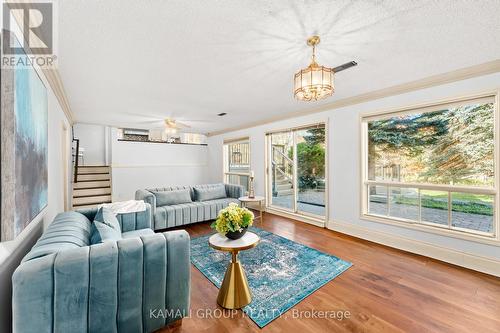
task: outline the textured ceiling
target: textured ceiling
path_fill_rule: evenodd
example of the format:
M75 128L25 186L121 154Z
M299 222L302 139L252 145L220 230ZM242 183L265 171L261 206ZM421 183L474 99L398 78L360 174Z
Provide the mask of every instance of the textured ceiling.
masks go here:
M184 121L200 132L212 132L311 108L341 99L500 58L500 25L498 17L500 1L401 1L326 1L226 0L210 1L188 0L105 0L59 0L59 68L76 121L120 126L152 128L161 125L160 118L174 117ZM359 65L336 75L336 94L323 102L310 103L293 100L292 78L295 71L309 64L310 51L304 40L312 34L319 34L322 40L317 51L319 64L333 67L352 60L358 61ZM223 118L216 117L221 111L229 114Z

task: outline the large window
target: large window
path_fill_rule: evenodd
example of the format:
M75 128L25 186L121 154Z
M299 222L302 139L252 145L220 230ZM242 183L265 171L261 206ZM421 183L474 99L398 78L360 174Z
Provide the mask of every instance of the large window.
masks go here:
M486 237L496 237L498 229L497 215L498 201L498 192L496 156L498 151L497 114L495 96L481 96L446 103L388 113L366 116L362 118L363 149L363 215L376 217L408 224L439 228L452 231L480 235Z
M248 191L250 171L250 149L249 138L239 138L241 139L229 140L224 141L224 182L230 184L235 184L244 186L246 191Z

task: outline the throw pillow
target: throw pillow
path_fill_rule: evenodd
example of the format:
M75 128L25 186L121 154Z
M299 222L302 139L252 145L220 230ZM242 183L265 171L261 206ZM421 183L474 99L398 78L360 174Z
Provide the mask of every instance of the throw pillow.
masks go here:
M190 203L192 202L190 193L190 189L182 189L178 190L166 191L156 192L152 192L156 198L156 205L157 207L170 205L174 205L186 203Z
M105 241L114 241L122 239L121 234L121 228L119 223L115 215L107 208L102 207L98 211L96 215L92 224L91 233L91 244L96 244L101 243Z
M201 201L199 202L219 199L226 198L227 196L224 184L219 184L221 185L212 186L204 188L196 188L195 186L194 190L196 201Z

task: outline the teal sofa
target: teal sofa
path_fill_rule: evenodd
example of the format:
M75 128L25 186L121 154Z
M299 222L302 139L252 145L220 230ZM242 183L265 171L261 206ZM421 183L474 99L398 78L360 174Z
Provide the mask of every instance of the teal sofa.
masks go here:
M135 200L143 200L151 205L154 224L154 230L162 230L168 228L204 221L212 220L216 218L219 211L227 206L232 202L240 204L238 198L245 195L244 187L237 185L219 183L221 184L213 184L189 186L176 186L136 190Z
M25 256L13 275L13 331L21 333L86 332L152 332L187 315L189 311L190 283L190 258L189 235L183 230L155 234L151 228L151 207L147 205L147 211L117 215L124 239L90 245L91 224L98 209L93 209L61 213L54 219L29 253Z

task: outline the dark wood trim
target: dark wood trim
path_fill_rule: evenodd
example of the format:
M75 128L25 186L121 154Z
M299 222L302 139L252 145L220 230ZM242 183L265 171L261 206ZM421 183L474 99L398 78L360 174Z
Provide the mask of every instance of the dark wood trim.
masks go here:
M111 193L106 193L108 194L99 194L87 195L77 196L73 196L73 198L87 198L91 197L104 196L111 195Z
M107 188L111 189L111 186L103 186L101 187L95 187L79 188L74 188L73 191L83 190L100 189L109 189Z
M100 179L84 180L78 180L78 183L85 182L89 182L104 181L111 181L111 179L109 178L107 179Z
M78 173L79 177L81 175L97 175L110 174L110 172L100 172L98 173Z
M79 206L84 206L95 205L111 203L111 201L100 201L96 202L92 202L83 204L73 204L72 206L76 208L81 207Z

